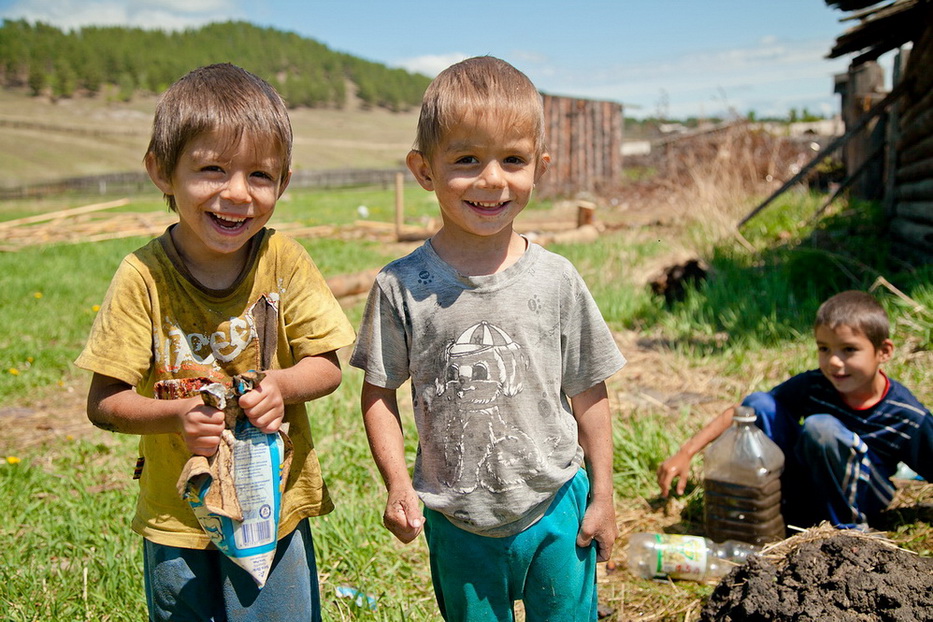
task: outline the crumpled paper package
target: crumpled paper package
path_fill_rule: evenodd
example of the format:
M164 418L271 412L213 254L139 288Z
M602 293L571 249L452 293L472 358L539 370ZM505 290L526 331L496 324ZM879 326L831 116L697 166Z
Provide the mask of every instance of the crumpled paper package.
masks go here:
M263 376L262 372L251 372L233 377L233 385L230 389L219 383L201 384L197 389L205 403L225 412L225 428L218 451L210 457L192 456L186 464L177 483L180 496L188 502L205 532L215 546L250 574L260 588L264 586L275 553L282 495L288 476L293 450L291 441L284 431L267 435L252 425L238 405L238 398L259 384Z

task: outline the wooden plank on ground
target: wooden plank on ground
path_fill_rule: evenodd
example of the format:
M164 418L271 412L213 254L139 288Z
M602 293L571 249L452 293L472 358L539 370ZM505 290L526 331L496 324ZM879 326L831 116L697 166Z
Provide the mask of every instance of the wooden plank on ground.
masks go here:
M119 200L108 202L89 205L37 215L6 221L0 222L0 228L8 228L27 224L31 224L67 217L124 206L129 204L129 199L125 198Z

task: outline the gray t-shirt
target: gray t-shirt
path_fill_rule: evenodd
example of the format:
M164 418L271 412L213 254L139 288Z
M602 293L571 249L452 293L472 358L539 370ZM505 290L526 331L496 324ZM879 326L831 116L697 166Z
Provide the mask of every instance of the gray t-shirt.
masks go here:
M371 292L350 364L364 370L367 383L394 390L411 378L414 415L420 439L413 477L413 486L426 506L444 514L458 527L485 536L509 536L520 532L541 518L558 489L575 474L584 459L569 399L616 373L626 363L581 277L569 261L532 243L511 267L494 275L466 277L439 258L429 241L409 255L389 264L378 276Z

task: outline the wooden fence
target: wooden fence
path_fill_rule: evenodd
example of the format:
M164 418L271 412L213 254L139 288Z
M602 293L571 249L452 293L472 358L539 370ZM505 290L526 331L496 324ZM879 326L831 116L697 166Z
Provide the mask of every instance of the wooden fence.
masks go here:
M623 107L620 103L543 95L544 105L546 136L552 164L549 171L539 184L539 193L549 196L560 195L567 196L582 192L597 192L602 188L620 182L622 171Z
M66 193L74 193L98 196L136 194L144 192L158 192L145 171L70 178L14 188L0 189L0 200L35 198ZM335 169L331 170L294 170L290 184L290 188L334 188L358 186L382 186L390 189L395 183L396 176L400 171L410 176L407 169Z

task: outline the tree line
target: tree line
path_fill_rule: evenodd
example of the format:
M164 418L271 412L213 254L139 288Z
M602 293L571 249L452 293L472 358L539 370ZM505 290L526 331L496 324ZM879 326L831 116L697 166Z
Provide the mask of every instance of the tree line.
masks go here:
M63 98L97 94L107 86L115 87L118 98L128 102L138 92L160 93L178 78L196 67L219 62L234 63L264 78L276 87L290 107L343 107L348 101L348 84L364 105L398 111L407 110L418 105L430 78L331 50L320 42L291 33L240 22L213 23L196 29L169 31L122 27L85 27L67 32L42 22L30 23L25 20L5 20L0 27L0 83L6 88L27 88L33 94Z

